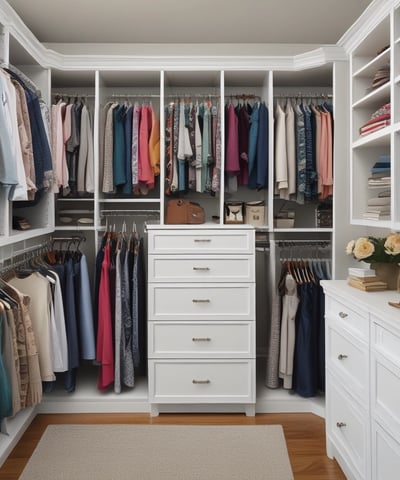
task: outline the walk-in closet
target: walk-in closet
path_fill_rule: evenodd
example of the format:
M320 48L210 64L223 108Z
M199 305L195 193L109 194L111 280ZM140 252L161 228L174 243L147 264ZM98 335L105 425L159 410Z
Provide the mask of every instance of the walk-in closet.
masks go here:
M398 380L397 353L386 354L399 338L396 312L367 313L361 299L345 283L348 268L356 263L344 250L350 239L370 235L384 236L398 228L398 114L395 102L398 91L399 2L376 0L338 44L271 45L197 45L189 55L185 45L146 45L140 53L121 44L54 44L39 41L5 0L0 2L0 84L4 98L12 98L15 112L2 115L0 182L0 305L8 328L13 314L23 316L23 298L15 292L25 286L31 305L47 305L48 328L31 367L42 372L40 394L13 402L13 410L1 416L0 459L2 463L37 413L147 413L153 417L165 412L236 413L244 414L306 412L327 418L327 454L338 459L349 478L382 479L367 462L371 450L376 466L380 446L390 444L395 453L390 458L399 465L400 429L390 426L377 398L370 406L367 387L352 391L351 380L357 377L358 368L366 368L369 383L379 389L381 364ZM376 159L389 163L390 174L383 184L389 191L385 218L367 218L364 211L374 194L368 183ZM367 137L361 129L378 108L391 103L395 113ZM205 218L201 221L171 222L171 210L191 201ZM339 416L356 418L362 428L347 439ZM340 322L354 313L372 323L368 334L359 323L349 326ZM40 121L30 133L23 129L23 112L34 122L33 103ZM6 172L7 150L22 160ZM350 400L349 413L334 406L342 398ZM22 88L27 97L26 111L16 103ZM356 350L357 366L350 363L346 347ZM362 452L353 453L360 435L366 446ZM384 78L370 90L377 68ZM34 294L41 284L45 302ZM39 278L33 287L25 277ZM36 164L28 173L27 158Z

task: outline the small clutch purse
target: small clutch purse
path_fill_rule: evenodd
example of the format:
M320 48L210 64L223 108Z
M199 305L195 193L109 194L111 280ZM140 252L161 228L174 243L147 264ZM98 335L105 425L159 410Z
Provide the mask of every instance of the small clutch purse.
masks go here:
M205 222L205 213L204 208L197 203L191 202L187 200L179 199L170 199L167 205L165 223L168 224L201 224Z

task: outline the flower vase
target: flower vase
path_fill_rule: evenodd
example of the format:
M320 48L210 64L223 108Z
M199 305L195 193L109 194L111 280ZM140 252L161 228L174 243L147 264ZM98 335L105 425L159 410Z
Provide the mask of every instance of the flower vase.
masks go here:
M385 263L372 263L371 268L375 270L377 276L383 281L387 283L389 290L399 290L400 286L399 284L400 280L400 269L398 265L393 263Z

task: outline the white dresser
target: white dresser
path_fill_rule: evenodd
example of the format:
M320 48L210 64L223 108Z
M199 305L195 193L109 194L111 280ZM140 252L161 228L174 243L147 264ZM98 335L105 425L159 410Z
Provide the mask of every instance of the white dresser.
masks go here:
M149 397L152 415L157 415L160 410L185 411L205 408L210 412L218 405L219 409L234 405L240 407L249 415L255 414L255 245L254 228L245 225L231 227L219 226L156 226L148 225L148 367Z
M400 295L394 291L376 292L363 292L348 286L345 281L323 281L323 285L326 296L326 419L327 453L329 457L336 458L349 479L368 480L394 480L400 477L400 309L389 306L387 302L400 300Z

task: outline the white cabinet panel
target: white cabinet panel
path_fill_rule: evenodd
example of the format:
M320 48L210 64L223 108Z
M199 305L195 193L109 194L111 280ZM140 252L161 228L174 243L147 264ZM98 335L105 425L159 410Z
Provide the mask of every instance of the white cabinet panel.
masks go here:
M157 231L153 230L149 230L148 237L148 250L149 254L182 254L193 253L197 255L214 253L229 254L252 254L254 251L254 231L248 230L237 230L220 228L214 230L196 229L198 230L190 229L173 230L175 229Z
M148 282L252 282L255 278L254 256L242 256L238 255L214 256L209 255L205 256L163 255L149 255L148 276Z
M149 305L148 316L150 320L208 320L253 320L255 316L255 289L254 284L175 284L155 283L149 285L149 297L152 301Z
M247 358L255 356L254 339L255 322L176 322L162 321L160 322L149 322L148 334L149 338L149 356L162 358L209 357L240 357Z
M367 312L361 312L357 313L357 311L351 308L351 304L348 302L342 302L332 298L329 295L326 299L325 313L330 317L340 323L343 328L351 331L360 338L367 341L369 337L369 326L368 317L366 316Z
M400 466L400 444L391 436L386 433L384 429L381 428L375 421L372 426L372 446L373 450L372 461L372 480L396 480L399 478Z
M400 369L392 364L380 355L373 355L372 362L372 387L371 398L373 413L384 422L388 428L397 433L400 439Z
M357 476L360 480L364 480L367 476L368 444L369 438L368 434L369 426L368 417L355 401L343 391L331 385L329 387L329 416L331 424L329 425L330 435L335 438L336 446L341 452L343 456L348 458Z
M186 403L215 402L213 403L251 402L255 400L253 394L254 389L253 380L253 362L246 360L230 360L224 361L210 360L206 361L194 360L177 361L171 360L150 360L149 369L150 400L154 402Z
M327 345L326 354L329 367L335 371L341 378L345 386L356 395L358 400L365 405L367 404L369 395L369 353L367 345L364 344L348 334L343 334L332 327L328 325L327 336Z

